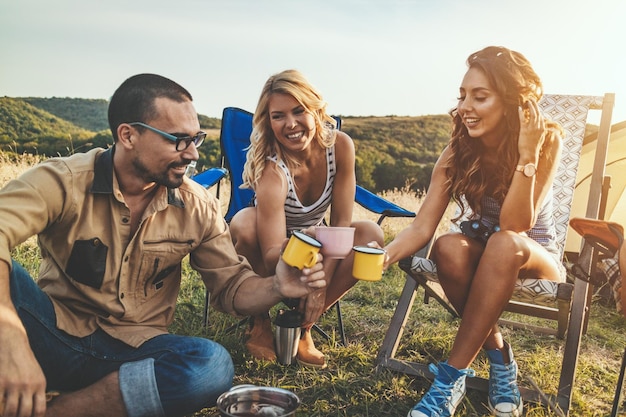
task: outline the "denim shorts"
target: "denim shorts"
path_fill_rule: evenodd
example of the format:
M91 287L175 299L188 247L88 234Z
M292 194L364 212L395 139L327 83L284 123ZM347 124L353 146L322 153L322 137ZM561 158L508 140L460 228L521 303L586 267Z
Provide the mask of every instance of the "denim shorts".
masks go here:
M234 371L232 360L225 348L215 342L204 338L165 334L150 339L137 348L128 345L99 330L86 337L74 337L56 327L56 315L50 299L36 284L27 271L14 261L10 278L11 298L26 329L32 349L46 377L48 390L65 391L74 391L93 384L112 372L119 371L120 388L129 417L181 416L214 405L217 397L232 386Z

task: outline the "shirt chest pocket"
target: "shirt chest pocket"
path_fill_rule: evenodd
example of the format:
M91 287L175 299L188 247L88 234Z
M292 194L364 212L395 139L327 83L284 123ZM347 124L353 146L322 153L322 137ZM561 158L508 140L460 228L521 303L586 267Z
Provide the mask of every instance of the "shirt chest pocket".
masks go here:
M168 242L168 250L161 250L144 245L136 281L132 292L137 300L142 300L146 301L155 297L160 298L164 296L164 293L177 293L180 284L181 264L184 257L189 253L190 247L188 243L182 243Z
M102 285L106 270L106 264L108 248L98 237L86 240L77 240L74 245L66 266L66 273L74 280L80 283L96 289L100 289Z
M135 291L138 299L144 298L147 299L153 297L162 290L173 289L171 288L174 284L177 290L179 281L176 277L180 277L180 261L173 265L168 262L167 258L159 256L153 253L144 253L142 260L140 273L139 275L141 278Z

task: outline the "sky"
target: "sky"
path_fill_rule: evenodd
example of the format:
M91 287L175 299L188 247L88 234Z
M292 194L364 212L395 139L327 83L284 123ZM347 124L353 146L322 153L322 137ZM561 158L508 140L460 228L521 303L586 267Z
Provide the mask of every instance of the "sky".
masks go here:
M626 0L613 0L195 0L0 0L0 97L68 97L109 99L116 88L127 78L137 73L152 72L171 78L190 90L198 113L219 118L224 107L235 106L254 111L263 84L272 74L291 68L301 70L327 101L329 113L346 116L367 116L444 114L456 104L458 89L466 69L465 60L471 53L490 45L505 46L525 54L541 77L547 93L602 95L607 92L617 93L612 122L626 121ZM600 117L592 112L589 121L597 124Z

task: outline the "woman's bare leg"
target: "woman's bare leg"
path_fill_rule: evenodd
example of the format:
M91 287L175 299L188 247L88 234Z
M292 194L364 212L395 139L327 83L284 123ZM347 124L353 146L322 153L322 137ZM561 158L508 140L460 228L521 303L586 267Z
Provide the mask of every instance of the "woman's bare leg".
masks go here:
M270 275L265 266L261 253L256 227L256 208L246 208L241 210L235 215L231 221L230 227L231 235L236 251L248 259L254 271L261 276L266 276ZM272 361L276 359L273 334L269 312L255 316L249 318L249 326L246 332L246 347L250 354L256 358Z
M436 245L435 257L439 267L438 273L447 296L462 317L461 323L447 363L458 369L467 368L473 361L482 347L489 349L500 349L504 346L501 334L496 324L501 314L511 297L520 270L530 271L546 279L558 279L558 271L552 257L535 242L514 232L500 232L491 236L481 255L481 245L462 237L449 236Z

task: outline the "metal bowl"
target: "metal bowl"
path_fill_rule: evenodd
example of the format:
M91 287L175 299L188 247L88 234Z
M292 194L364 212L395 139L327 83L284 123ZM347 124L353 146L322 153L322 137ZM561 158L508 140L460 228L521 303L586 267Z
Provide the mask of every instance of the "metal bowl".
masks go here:
M283 389L271 387L263 387L251 385L237 385L218 397L217 402L217 408L219 409L221 416L228 417L293 417L300 404L300 400L295 394L290 391Z

